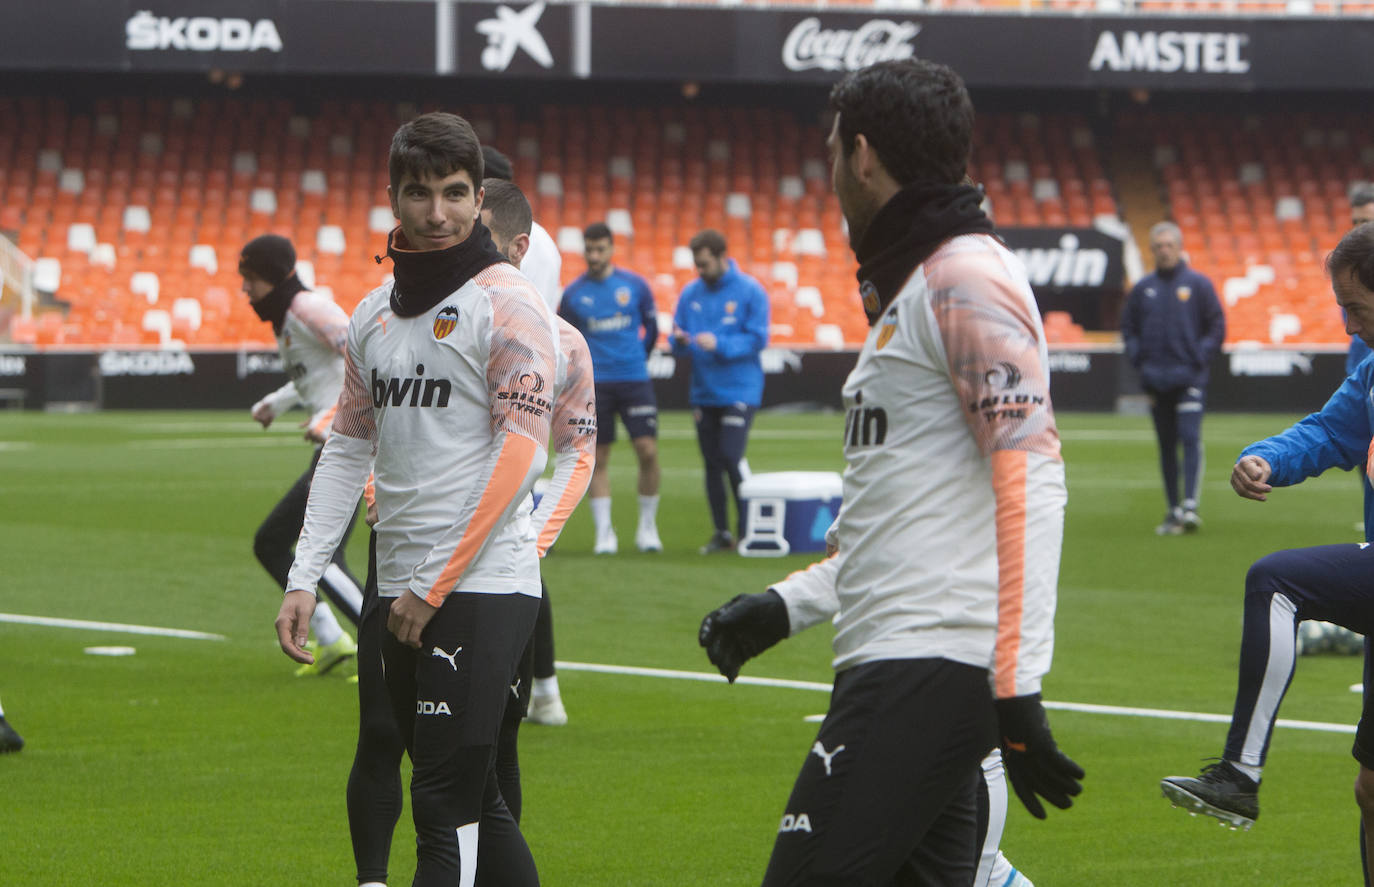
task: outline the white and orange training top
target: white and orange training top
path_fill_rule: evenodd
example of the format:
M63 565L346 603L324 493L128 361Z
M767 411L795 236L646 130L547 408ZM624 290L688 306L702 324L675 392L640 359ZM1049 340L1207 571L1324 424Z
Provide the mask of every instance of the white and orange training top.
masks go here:
M538 555L542 558L557 539L568 518L585 494L595 465L596 421L593 368L589 349L581 333L564 319L555 316L559 338L560 362L560 378L555 397L550 444L554 453L554 473L532 518L537 540Z
M294 296L276 338L288 382L259 401L258 405L267 403L276 417L300 405L311 413L309 426L321 435L327 435L344 380L344 354L349 316L330 299L305 289Z
M915 271L871 330L842 392L846 408L843 506L834 529L839 553L773 586L786 602L793 633L832 616L836 626L834 667L840 671L867 662L900 658L940 657L988 669L997 698L1036 693L1052 659L1054 615L1066 493L1064 469L1050 397L1047 347L1037 306L1020 261L990 235L964 235L948 241Z
M557 370L556 335L550 314L529 280L504 262L484 269L419 317L398 317L390 309L391 284L370 293L356 309L349 324L346 378L332 432L317 466L288 589L313 589L339 540L372 467L376 475L378 591L386 598L408 591L438 607L450 592L541 594L529 492L546 464Z

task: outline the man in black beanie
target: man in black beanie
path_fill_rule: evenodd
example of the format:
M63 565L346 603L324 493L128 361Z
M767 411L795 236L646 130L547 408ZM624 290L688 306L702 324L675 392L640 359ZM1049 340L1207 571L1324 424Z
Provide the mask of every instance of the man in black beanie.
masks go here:
M254 535L254 553L283 591L294 556L293 547L302 529L308 493L323 442L327 438L344 376L343 350L348 317L334 302L305 288L296 273L296 253L289 239L268 233L251 240L241 251L238 269L243 281L242 288L259 318L272 324L288 382L253 405L251 416L266 429L280 413L301 405L311 412L304 425L306 438L315 445L310 465L268 515ZM315 637L315 663L297 668L297 676L338 673L337 667L355 656L356 644L327 607L319 607L310 624ZM361 585L348 569L344 556L347 540L346 534L319 586L340 611L356 626L362 601Z

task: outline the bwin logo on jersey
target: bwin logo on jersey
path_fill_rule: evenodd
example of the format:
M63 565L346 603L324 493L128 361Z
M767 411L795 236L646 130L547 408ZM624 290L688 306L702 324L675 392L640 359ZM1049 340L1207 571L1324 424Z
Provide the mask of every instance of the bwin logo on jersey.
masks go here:
M440 715L451 716L452 712L445 701L435 702L431 701L417 700L417 714L422 715Z
M436 340L441 340L453 332L457 325L459 313L455 306L445 306L435 318L433 325L433 332Z
M372 371L371 384L374 408L380 409L387 405L394 406L447 407L451 393L451 381L444 379L424 379L424 365L416 365L416 377L382 379L374 367Z
M812 833L812 828L809 815L805 813L795 814L788 813L782 817L779 829L779 833L785 833L801 831Z

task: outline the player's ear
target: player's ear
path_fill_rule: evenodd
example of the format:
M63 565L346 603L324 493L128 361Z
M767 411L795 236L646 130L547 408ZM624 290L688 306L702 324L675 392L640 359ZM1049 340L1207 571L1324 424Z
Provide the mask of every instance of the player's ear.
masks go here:
M520 233L512 241L510 245L511 258L514 264L518 266L528 252L530 244L530 238L528 234Z

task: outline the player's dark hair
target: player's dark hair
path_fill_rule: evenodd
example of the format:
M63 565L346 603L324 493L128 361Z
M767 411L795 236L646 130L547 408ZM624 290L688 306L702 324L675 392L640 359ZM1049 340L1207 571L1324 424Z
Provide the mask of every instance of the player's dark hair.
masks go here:
M460 171L467 170L476 188L483 180L484 166L481 145L471 125L461 117L447 112L429 112L402 125L394 134L389 155L389 177L392 190L398 189L403 178L408 175L418 180L427 177L444 178Z
M863 134L888 173L903 187L918 184L957 184L964 178L972 143L974 108L961 78L949 67L925 60L913 59L877 63L848 75L832 87L828 108L839 115L840 148L846 158L852 154L856 135Z
M727 243L723 234L713 229L706 229L693 236L689 242L689 247L694 254L703 249L708 250L717 259L727 251Z
M489 179L499 179L513 182L514 178L512 162L503 152L489 145L483 145L481 149L485 168L485 177Z
M1362 207L1374 203L1374 188L1366 187L1359 187L1350 193L1349 197L1349 201L1351 209Z
M1357 280L1365 289L1374 290L1374 222L1366 222L1354 227L1344 235L1335 248L1328 255L1325 263L1327 274L1333 279L1352 272Z
M583 240L608 240L613 241L613 234L608 225L603 222L596 222L587 226L583 232Z
M509 181L495 178L488 178L483 181L484 196L482 206L483 211L490 211L489 228L504 241L509 242L520 234L530 235L532 227L532 212L529 202L519 187Z

